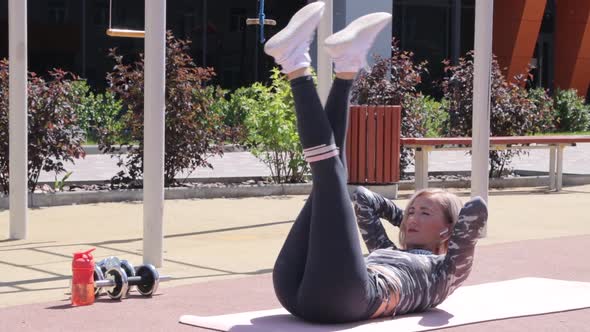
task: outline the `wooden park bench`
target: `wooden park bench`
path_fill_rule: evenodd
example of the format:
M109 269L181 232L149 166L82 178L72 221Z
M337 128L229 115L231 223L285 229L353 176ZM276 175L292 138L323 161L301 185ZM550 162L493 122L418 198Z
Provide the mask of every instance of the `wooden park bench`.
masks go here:
M490 150L514 150L549 149L549 183L548 185L550 189L560 191L562 187L563 167L563 152L566 146L574 146L578 143L590 143L590 136L511 136L509 137L490 137ZM415 185L417 190L428 187L428 153L432 151L465 150L471 150L472 140L470 137L449 137L447 138L401 138L401 145L407 148L411 148L415 150Z
M391 184L399 182L400 178L399 165L401 147L415 149L415 184L416 190L428 187L428 153L432 151L459 150L470 150L472 142L470 137L428 138L407 138L401 137L401 108L397 106L351 106L347 139L347 164L349 172L348 182L352 184ZM490 137L490 150L512 150L549 149L549 188L559 191L562 187L563 167L563 150L569 146L574 146L578 143L590 143L590 136L513 136L509 137Z

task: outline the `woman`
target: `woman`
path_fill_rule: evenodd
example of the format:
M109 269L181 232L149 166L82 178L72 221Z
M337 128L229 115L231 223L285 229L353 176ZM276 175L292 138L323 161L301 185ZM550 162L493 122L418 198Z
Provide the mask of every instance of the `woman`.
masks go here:
M354 192L352 197L357 221L361 235L370 253L378 249L388 248L397 249L395 245L388 237L381 223L381 218L389 221L392 225L400 228L399 237L399 242L402 248L407 249L415 253L420 249L424 253L440 255L446 254L448 247L448 229L452 228L457 221L462 204L461 200L456 195L440 189L428 189L419 191L413 195L407 204L408 208L405 212L391 201L378 194L360 186ZM423 208L424 212L419 213L415 212L428 203L430 206ZM439 230L441 230L445 236L440 236Z
M324 9L324 2L313 2L296 13L285 28L267 42L265 52L273 57L290 80L295 103L298 130L305 157L311 168L313 189L287 237L276 261L273 273L275 292L282 305L294 315L313 322L332 323L350 322L426 309L440 303L464 280L470 269L473 252L477 237L487 218L485 203L480 199L475 199L465 206L452 230L436 229L442 237L448 238L449 248L446 255L420 255L400 250L384 249L375 250L365 261L360 247L354 212L347 189L344 146L348 114L348 98L352 82L359 70L365 66L367 53L376 36L392 19L388 13L376 13L361 17L342 30L326 39L324 47L333 60L336 77L324 110L319 99L309 70L310 64L309 47ZM424 230L416 227L407 229L407 238L412 231L424 234ZM414 213L425 213L427 206L415 206ZM442 223L446 229L452 227Z

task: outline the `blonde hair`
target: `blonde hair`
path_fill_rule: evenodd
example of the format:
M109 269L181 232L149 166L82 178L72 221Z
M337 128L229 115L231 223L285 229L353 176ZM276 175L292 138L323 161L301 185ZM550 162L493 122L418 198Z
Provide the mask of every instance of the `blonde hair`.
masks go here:
M449 225L449 234L451 236L454 225L457 223L460 210L462 208L463 204L458 196L445 190L436 188L430 188L417 191L410 199L404 212L403 218L400 226L399 241L402 248L406 248L405 237L405 223L408 217L408 213L409 209L417 198L424 196L429 197L439 204L443 212L445 219ZM445 254L448 249L448 240L444 241L444 246L437 248L435 254Z

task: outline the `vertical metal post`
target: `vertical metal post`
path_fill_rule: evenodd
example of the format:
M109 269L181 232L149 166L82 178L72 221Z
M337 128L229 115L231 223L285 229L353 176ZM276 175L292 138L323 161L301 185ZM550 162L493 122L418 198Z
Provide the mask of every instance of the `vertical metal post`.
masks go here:
M145 67L144 112L144 179L143 194L144 198L143 211L143 261L158 267L163 265L163 220L164 198L165 108L165 84L166 18L166 0L151 0L145 2Z
M28 129L27 124L28 105L27 84L27 1L19 0L9 0L9 123L9 226L9 238L14 239L26 239L28 231L28 214L27 210L28 202L27 181L28 177L27 146Z
M207 18L207 0L201 0L203 1L202 12L202 38L203 42L202 47L203 47L202 54L202 67L206 67L207 65L207 25L208 27Z
M259 77L259 52L260 54L259 47L259 42L256 37L254 40L254 47L253 68L253 81L258 81ZM260 27L258 24L256 27L256 34L257 36L259 32L260 34Z
M475 35L474 83L473 86L473 147L471 181L471 196L481 196L487 203L488 197L489 177L488 172L489 158L490 114L491 65L492 57L493 17L493 12L494 0L476 0ZM488 232L485 229L483 237Z
M428 180L429 182L428 173L428 160L429 154L428 156L429 150L425 147L421 147L416 149L415 154L415 191L428 188Z
M557 147L553 145L550 148L549 152L550 156L549 161L549 189L552 190L556 189L556 163Z
M452 5L452 9L453 14L451 15L452 19L452 29L451 44L452 42L451 51L451 56L453 65L457 65L459 58L461 55L461 13L462 7L461 0L453 0Z
M325 3L324 13L318 29L317 40L317 61L318 93L323 104L326 103L332 83L332 61L322 46L324 40L332 34L333 30L333 0L323 0Z
M81 12L82 18L82 75L85 79L86 77L86 0L82 0L82 8Z
M562 190L563 178L563 158L564 146L562 145L558 145L557 148L557 153L556 160L557 158L556 167L557 176L556 183L556 191L559 191L558 192Z

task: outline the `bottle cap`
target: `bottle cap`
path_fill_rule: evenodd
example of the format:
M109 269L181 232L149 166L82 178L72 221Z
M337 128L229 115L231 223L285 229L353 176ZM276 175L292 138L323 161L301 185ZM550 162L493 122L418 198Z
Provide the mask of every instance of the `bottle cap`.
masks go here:
M87 251L74 253L74 259L82 258L93 259L93 257L90 253L96 249L94 248L92 248L88 250Z
M86 263L93 262L93 257L91 253L91 252L95 250L95 248L92 248L88 250L83 252L78 252L74 253L74 257L73 258L74 262L79 264L82 263Z

